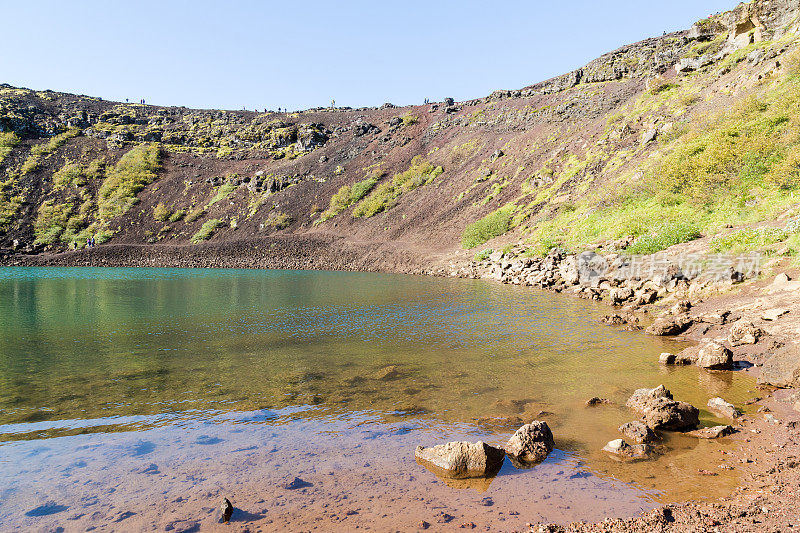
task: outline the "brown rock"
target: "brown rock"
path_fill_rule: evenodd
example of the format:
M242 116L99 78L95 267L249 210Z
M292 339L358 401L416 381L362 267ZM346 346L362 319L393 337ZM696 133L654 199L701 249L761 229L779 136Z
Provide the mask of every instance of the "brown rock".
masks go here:
M746 344L756 344L761 337L765 335L764 330L754 325L753 323L742 320L733 324L730 330L728 338L729 343L733 346L738 346Z
M606 445L602 450L613 455L619 459L634 460L647 458L650 452L650 447L645 444L640 444L630 445L622 439L615 439L606 444Z
M538 463L544 460L554 447L554 441L552 433L546 422L542 421L534 421L519 428L509 440L506 446L506 452L515 463L530 464Z
M605 404L609 404L613 403L609 400L604 398L597 397L593 397L588 400L584 403L588 407L592 407Z
M734 433L735 429L729 425L717 425L719 426L707 427L687 432L686 431L685 435L703 439L715 439L727 436Z
M502 449L496 448L481 441L475 443L463 442L453 442L426 448L422 446L418 446L415 451L415 457L419 463L427 464L435 468L435 472L447 477L456 478L483 477L493 475L502 464L505 455Z
M699 423L699 410L690 404L674 400L670 392L662 384L653 389L638 389L629 399L626 404L629 408L642 415L645 424L652 429L679 430L696 428Z
M702 368L717 370L728 370L733 368L733 355L730 349L719 343L712 341L705 344L699 349L696 365Z
M787 345L777 351L764 362L761 368L761 372L758 378L758 383L778 387L796 387L800 386L800 348L796 345Z
M687 315L679 315L677 316L671 316L661 317L655 320L645 331L650 334L658 336L671 336L680 334L690 327L693 322L691 318Z
M657 435L645 424L640 421L633 421L621 425L618 429L625 437L639 444L649 443L658 440Z
M709 400L707 406L714 414L734 420L738 418L742 415L741 411L731 404L718 397L716 397Z

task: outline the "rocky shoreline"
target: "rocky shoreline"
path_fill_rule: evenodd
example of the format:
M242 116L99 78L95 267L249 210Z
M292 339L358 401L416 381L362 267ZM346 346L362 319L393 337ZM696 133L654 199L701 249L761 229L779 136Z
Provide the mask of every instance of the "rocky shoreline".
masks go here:
M337 239L316 237L321 245L314 249L312 240L294 240L171 248L110 245L90 250L38 256L6 256L3 265L228 267L317 268L395 272L488 279L576 295L581 298L605 301L613 307L603 321L609 326L695 341L695 345L675 354L660 354L660 364L695 364L700 372L748 372L756 375L764 396L752 398L760 404L758 415L741 417L738 408L717 397L707 407L728 417L731 425L697 429L696 407L674 400L664 386L637 391L628 403L630 408L642 417L618 428L623 438L609 442L605 451L623 460L642 460L651 452L652 430L685 430L699 438L733 438L742 442L738 467L744 471L742 484L730 497L714 502L691 502L666 506L641 517L607 520L594 524L577 523L566 526L531 524L532 531L758 531L794 527L792 509L787 497L800 480L800 400L796 390L800 359L791 338L798 328L797 282L784 272L767 280L753 278L734 268L713 276L685 271L677 261L662 260L644 275L631 271L631 261L615 253L570 255L555 249L543 258L516 258L498 252L480 261L464 264L413 252L399 253L391 247L344 246ZM435 447L418 451L418 461L432 460ZM527 443L518 438L517 448L526 449Z

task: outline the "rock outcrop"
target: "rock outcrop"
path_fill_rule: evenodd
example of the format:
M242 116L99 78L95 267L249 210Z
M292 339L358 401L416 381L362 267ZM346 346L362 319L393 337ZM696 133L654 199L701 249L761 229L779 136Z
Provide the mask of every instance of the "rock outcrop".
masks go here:
M506 446L506 452L515 465L519 464L526 465L535 464L543 461L554 448L554 441L552 433L546 422L542 421L534 421L519 428L509 440Z
M787 345L770 356L762 365L760 374L758 378L758 383L783 388L800 386L800 348L796 345Z

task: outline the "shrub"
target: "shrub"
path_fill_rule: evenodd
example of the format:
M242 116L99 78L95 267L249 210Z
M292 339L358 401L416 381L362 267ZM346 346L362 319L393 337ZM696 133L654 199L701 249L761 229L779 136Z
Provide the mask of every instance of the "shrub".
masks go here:
M25 175L39 168L42 157L48 155L65 144L68 140L78 136L82 131L78 129L71 129L60 134L53 136L46 142L32 147L29 156L23 164L20 170L20 175Z
M402 194L423 185L429 184L445 171L441 166L435 167L419 155L412 159L409 169L396 175L390 180L379 185L367 196L357 204L352 213L354 217L363 217L368 218L376 214L389 209L395 205ZM369 186L372 189L374 183Z
M401 117L401 118L403 126L409 126L417 123L418 121L418 117L410 114L406 114Z
M371 191L377 182L377 178L367 178L367 179L357 182L351 186L345 185L340 188L331 198L329 206L320 216L318 223L332 218L351 205L359 201Z
M7 133L0 133L0 162L1 164L9 154L13 148L15 146L19 143L19 139L14 132L9 132Z
M179 221L186 216L186 210L184 209L179 209L174 212L170 217L169 215L169 222L173 223Z
M52 179L52 186L54 190L58 190L73 186L78 187L82 186L86 184L86 179L83 173L82 167L78 164L67 161L63 167L53 174Z
M516 209L515 205L511 204L501 208L470 224L466 227L462 235L461 240L462 247L466 249L471 249L488 241L493 238L504 234L508 231L513 214Z
M141 145L132 149L124 155L116 165L107 170L107 176L99 190L98 199L99 216L102 221L106 222L127 212L137 201L136 195L157 177L156 172L160 166L160 148L156 145Z
M202 207L198 207L190 211L185 217L185 222L189 223L193 222L206 214L206 209Z
M74 209L73 203L56 204L53 200L47 200L40 205L34 225L35 243L48 245L57 242L66 228Z
M694 224L685 222L673 222L669 223L665 223L649 233L638 237L634 243L625 250L630 254L652 254L663 250L673 245L688 242L699 238L701 235L699 228Z
M279 211L273 211L268 217L265 221L263 225L271 227L277 230L285 229L293 222L293 218L287 214Z
M164 221L170 218L173 214L172 210L168 208L165 204L160 202L154 208L153 215L156 221Z
M221 220L217 219L210 219L204 223L201 227L191 238L191 242L195 244L208 239L212 236L215 230L224 224Z

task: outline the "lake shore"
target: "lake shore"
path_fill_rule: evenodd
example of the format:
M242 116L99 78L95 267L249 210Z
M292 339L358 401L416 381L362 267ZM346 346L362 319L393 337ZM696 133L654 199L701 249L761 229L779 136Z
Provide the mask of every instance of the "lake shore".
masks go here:
M764 386L763 394L758 394L759 414L737 419L738 433L732 437L742 442L740 456L723 458L741 473L741 484L730 496L713 502L692 502L670 505L635 518L607 520L592 524L579 523L566 526L531 524L533 531L691 531L716 529L720 531L758 531L796 526L791 493L800 480L800 469L796 458L800 456L800 414L793 408L796 390ZM344 270L377 270L408 273L474 277L496 277L496 264L480 265L446 256L432 256L416 251L396 252L394 245L371 246L339 245L332 239L316 249L311 242L289 241L274 243L232 243L219 247L139 247L111 245L89 250L37 256L13 256L2 261L5 265L228 267L307 268L330 268ZM762 328L766 334L755 343L734 347L734 359L753 365L743 371L758 376L760 364L781 344L790 344L798 331L798 297L791 281L797 273L787 265L772 265L772 276L689 294L689 290L667 291L653 302L610 311L611 315L636 316L618 323L623 327L649 323L653 317L683 301L689 300L692 315L707 315L727 311ZM715 324L700 321L675 336L700 343L727 337L732 322ZM789 313L772 320L764 320L765 312L776 308L790 309ZM557 282L549 288L565 293L567 288ZM785 282L775 276L785 271L790 274ZM588 297L582 290L579 296Z

